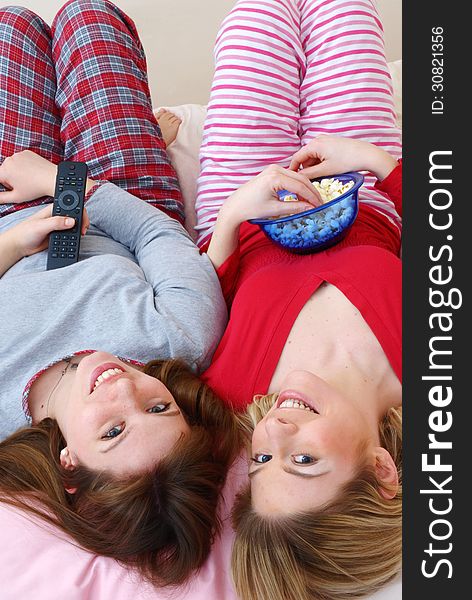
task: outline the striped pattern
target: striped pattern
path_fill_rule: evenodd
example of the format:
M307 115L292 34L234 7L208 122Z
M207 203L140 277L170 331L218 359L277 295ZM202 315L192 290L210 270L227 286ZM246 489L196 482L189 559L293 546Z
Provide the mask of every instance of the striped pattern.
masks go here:
M20 8L0 10L0 43L3 43L0 66L0 91L0 104L13 105L8 114L7 131L0 134L0 159L20 150L30 148L56 163L63 159L85 161L93 179L111 181L182 222L184 218L183 203L176 174L171 164L151 105L144 52L133 22L119 9L107 0L70 0L59 10L50 30L35 14ZM34 118L30 117L29 99L36 94L43 102L35 104ZM21 209L24 205L9 206L5 210ZM10 73L17 74L16 83ZM33 36L34 29L40 32Z
M399 158L401 151L401 135L395 124L392 86L385 57L382 25L371 0L239 0L222 25L215 45L215 72L205 125L200 157L201 165L196 206L198 239L199 244L205 243L210 236L220 207L229 194L271 163L287 167L293 154L311 139L321 134L331 134L362 139L377 144ZM361 192L360 200L376 208L400 227L400 220L391 201L379 191L374 189L375 179L368 176Z

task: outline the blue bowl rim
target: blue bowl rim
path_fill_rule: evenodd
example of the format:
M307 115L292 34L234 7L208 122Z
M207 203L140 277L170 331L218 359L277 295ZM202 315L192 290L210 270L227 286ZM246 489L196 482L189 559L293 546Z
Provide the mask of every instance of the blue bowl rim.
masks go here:
M355 172L347 172L340 174L320 177L312 179L311 181L320 181L324 179L335 178L344 178L350 180L354 180L354 186L344 193L327 203L315 208L274 219L250 219L249 222L255 224L262 225L282 223L291 221L295 218L307 216L323 210L338 202L354 193L360 188L364 181L364 177L361 173Z

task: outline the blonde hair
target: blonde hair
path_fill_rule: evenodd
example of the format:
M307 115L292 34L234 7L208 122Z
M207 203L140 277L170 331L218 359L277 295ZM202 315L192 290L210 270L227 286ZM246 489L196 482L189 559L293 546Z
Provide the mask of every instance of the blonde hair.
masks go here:
M262 516L251 507L250 487L239 495L233 511L233 523L236 533L232 554L232 574L238 596L243 600L347 600L375 592L400 571L402 547L402 409L390 409L379 425L380 444L389 451L397 466L399 477L398 491L393 499L385 499L379 492L379 484L373 467L362 465L353 479L345 484L335 500L320 509L275 518ZM257 397L240 421L247 434L267 412L277 396Z

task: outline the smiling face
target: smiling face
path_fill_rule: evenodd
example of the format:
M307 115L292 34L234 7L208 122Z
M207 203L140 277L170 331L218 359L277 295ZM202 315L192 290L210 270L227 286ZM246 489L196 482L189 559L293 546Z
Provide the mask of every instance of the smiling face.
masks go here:
M145 374L114 356L103 352L96 352L81 359L76 369L62 379L51 399L54 404L54 415L67 442L68 453L61 460L67 459L67 466L82 464L93 470L106 471L119 475L133 474L149 470L171 451L178 440L189 433L190 429L172 395L161 381Z
M286 514L318 508L334 499L341 487L355 475L362 461L371 455L374 463L374 449L378 441L370 423L358 407L322 379L306 371L293 371L282 382L282 389L275 404L255 428L252 439L252 461L250 470L252 505L259 514Z

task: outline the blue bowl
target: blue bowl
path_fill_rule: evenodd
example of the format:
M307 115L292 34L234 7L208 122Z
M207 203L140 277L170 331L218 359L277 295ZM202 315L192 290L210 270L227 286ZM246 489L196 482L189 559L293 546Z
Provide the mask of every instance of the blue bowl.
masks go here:
M345 237L352 225L358 213L358 191L364 180L363 174L355 172L329 176L339 180L343 183L354 182L354 184L348 191L322 206L288 216L275 219L252 219L248 222L258 224L267 237L282 248L298 254L307 254L323 250L339 242ZM320 181L327 178L323 176L312 181Z

